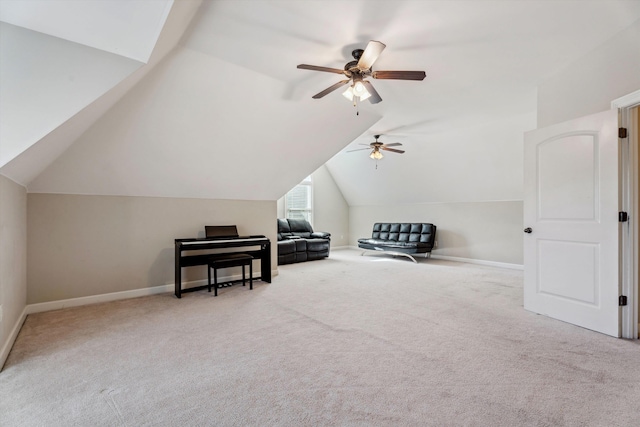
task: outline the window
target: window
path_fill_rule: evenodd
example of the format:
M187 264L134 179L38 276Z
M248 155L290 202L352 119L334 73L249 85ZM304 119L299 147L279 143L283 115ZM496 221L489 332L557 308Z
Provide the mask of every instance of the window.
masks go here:
M295 219L305 219L311 224L313 224L312 219L313 208L312 203L312 183L311 176L308 176L299 184L287 193L285 197L285 214L286 218Z

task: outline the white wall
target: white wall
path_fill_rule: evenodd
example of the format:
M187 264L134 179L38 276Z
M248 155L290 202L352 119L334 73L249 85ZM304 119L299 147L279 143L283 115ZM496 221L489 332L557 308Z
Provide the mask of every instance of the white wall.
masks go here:
M327 168L322 166L312 174L313 185L314 213L314 230L327 232L331 233L331 247L344 246L348 245L349 229L349 207L340 190Z
M611 109L611 101L640 89L640 19L631 26L559 72L551 75L540 83L538 90L538 128Z
M357 247L357 238L370 236L374 222L431 222L438 227L438 247L434 254L519 265L523 263L522 249L523 133L535 127L535 113L507 117L501 121L473 128L455 129L445 133L425 136L418 141L405 137L403 144L404 154L387 153L376 169L374 160L369 159L367 151L337 154L327 165L336 179L350 206L349 231L349 244ZM366 162L369 170L355 173L341 164L347 161Z
M436 238L437 246L432 255L523 265L523 220L522 201L506 201L504 202L480 202L404 204L381 206L350 206L350 245L357 246L357 239L371 236L374 222L419 222L432 223L437 226Z
M276 242L276 201L242 201L138 197L62 195L29 193L28 198L28 287L27 302L30 304L155 287L174 283L174 238L204 237L204 226L236 224L241 235L262 234ZM183 283L206 279L206 266L183 268ZM272 243L272 270L277 269L276 244Z
M25 188L0 175L0 304L2 315L0 322L0 368L2 367L22 321L22 314L26 306L27 294L27 197Z
M521 200L523 180L522 158L523 154L523 133L536 127L535 113L512 116L478 126L452 129L438 134L408 134L403 137L381 136L380 142L400 142L405 154L383 152L384 158L377 162L369 158L368 150L352 152L343 151L334 156L326 165L342 191L350 206L367 205L505 200Z
M0 22L0 126L0 166L4 165L98 98L140 67L142 63L113 54Z
M353 246L358 238L370 235L372 222L388 221L392 222L409 221L432 222L438 226L438 248L433 254L518 264L522 263L522 132L535 127L535 115L505 119L503 130L498 123L489 125L475 133L470 129L426 137L424 146L414 149L407 144L407 154L417 153L415 162L401 167L395 157L392 164L381 163L377 172L389 170L388 176L371 172L370 176L343 176L334 172L333 166L339 156L329 161L329 167L350 204L350 241ZM632 92L640 88L640 20L599 47L543 81L539 86L537 122L540 127L609 109L612 100ZM518 140L508 136L509 128L520 135ZM402 186L401 177L412 178ZM419 203L424 202L463 202L459 203ZM402 189L394 193L390 190L395 187ZM415 172L422 164L423 172ZM412 196L417 203L408 203ZM359 153L347 153L340 156L354 155ZM465 137L469 144L462 144Z
M313 190L313 227L315 231L322 231L331 233L331 243L332 247L348 245L349 231L349 207L339 188L325 165L323 165L312 174ZM285 218L285 200L284 196L277 201L277 214L278 218Z

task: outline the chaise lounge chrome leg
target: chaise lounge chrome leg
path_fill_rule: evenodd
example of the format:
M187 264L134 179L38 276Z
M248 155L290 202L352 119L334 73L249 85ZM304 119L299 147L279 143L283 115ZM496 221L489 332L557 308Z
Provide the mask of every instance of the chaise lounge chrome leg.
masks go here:
M397 256L402 256L410 258L414 263L417 263L417 261L414 257L409 254L400 252L396 252L383 250L372 250L370 251L366 250L362 252L361 256L363 256L367 253L380 253L388 255Z
M415 263L417 263L417 261L414 257L409 254L403 253L398 252L398 253L395 254L402 256L405 256L409 258Z

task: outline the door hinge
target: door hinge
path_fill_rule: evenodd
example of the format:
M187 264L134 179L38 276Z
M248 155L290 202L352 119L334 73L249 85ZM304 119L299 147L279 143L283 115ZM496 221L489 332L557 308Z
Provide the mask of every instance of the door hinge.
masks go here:
M626 306L627 304L627 296L623 295L622 295L620 296L619 297L619 306Z
M627 212L622 211L620 212L619 213L619 222L626 222L628 220L628 216Z
M620 127L619 130L618 137L621 138L627 138L627 128Z

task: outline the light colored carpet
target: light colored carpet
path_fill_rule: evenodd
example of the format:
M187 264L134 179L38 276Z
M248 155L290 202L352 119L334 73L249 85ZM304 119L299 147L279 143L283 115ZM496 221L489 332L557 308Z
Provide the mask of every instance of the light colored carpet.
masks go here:
M205 291L186 294L181 300L166 294L29 315L0 376L0 425L5 426L552 426L640 426L640 343L616 339L524 311L522 307L522 272L440 260L420 260L417 265L405 259L374 256L361 257L356 250L335 250L329 259L283 266L271 285L257 281L253 291L239 285L221 290L217 299Z

